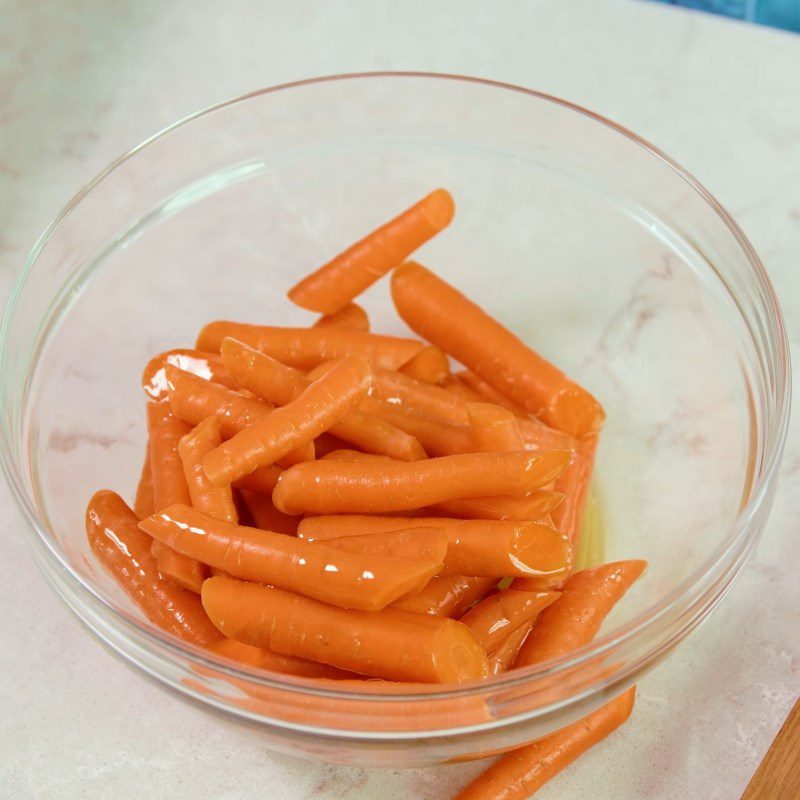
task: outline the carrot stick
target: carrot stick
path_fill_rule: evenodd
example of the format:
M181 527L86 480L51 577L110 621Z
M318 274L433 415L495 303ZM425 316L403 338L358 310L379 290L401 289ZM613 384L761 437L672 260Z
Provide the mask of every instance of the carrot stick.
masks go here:
M456 796L455 800L524 800L590 748L605 738L628 719L632 710L635 696L635 686L591 714L559 731L504 755L475 779Z
M561 595L557 592L524 592L511 589L505 589L487 597L468 611L460 620L464 624L472 631L487 654L499 647L507 636L526 624L531 624L542 611L553 603Z
M408 361L422 349L423 344L416 340L379 335L329 326L324 328L292 328L263 326L223 321L208 323L201 331L198 337L198 348L219 352L222 340L227 337L239 340L287 365L307 371L322 363L354 354L361 354L367 357L373 365L390 369L397 369Z
M440 349L427 344L413 357L405 364L400 367L400 372L414 379L431 384L440 384L450 373L450 367L448 358Z
M289 299L296 304L309 310L330 314L340 310L377 280L399 264L418 248L449 224L454 214L454 203L449 193L443 189L437 189L401 214L375 230L295 285L288 293Z
M168 389L165 367L169 364L193 374L207 381L225 385L232 389L236 387L217 354L188 349L172 349L158 354L149 361L144 370L141 379L142 387L151 400L160 400L166 398Z
M412 590L422 580L428 579L441 570L441 563L399 561L375 556L365 557L310 543L281 534L215 520L186 506L175 505L141 522L140 527L155 538L187 556L198 559L235 577L271 584L307 595L332 604L367 610L378 610Z
M553 517L554 524L567 535L572 543L577 546L592 474L598 439L598 435L588 435L580 440L569 465L563 474L555 481L555 489L565 494L564 502L554 510Z
M278 509L286 513L304 514L363 513L384 513L418 508L453 499L504 493L525 494L555 479L563 470L570 456L564 451L539 451L534 453L465 454L412 462L351 464L328 461L309 462L296 465L282 474L273 493L273 501Z
M441 387L455 396L466 402L486 402L487 398L479 394L466 384L461 378L463 370L449 375L442 381Z
M235 339L225 338L221 345L222 360L240 385L260 397L279 406L285 405L298 398L312 382L300 371L287 366ZM381 418L355 410L350 413L331 428L333 434L369 452L388 455L399 460L417 460L425 457L425 452L419 442L413 437Z
M89 502L86 513L86 530L91 549L102 565L151 622L171 634L198 646L205 647L218 640L220 636L205 614L198 595L177 586L160 575L155 560L150 552L150 538L139 530L137 516L116 493L104 490L95 493Z
M283 470L279 467L275 465L270 465L256 470L232 484L233 488L269 496L271 497L272 492Z
M372 612L341 609L275 588L223 578L211 578L204 584L202 597L204 606L211 619L225 635L255 646L264 647L279 653L321 662L343 669L393 680L429 682L462 682L483 677L487 670L486 656L467 627L452 620L388 609Z
M446 534L449 542L445 562L445 574L493 577L516 576L535 576L537 580L551 586L563 581L571 568L572 551L564 535L550 527L534 522L519 522L484 520L463 520L429 517L387 517L343 514L305 518L298 527L298 536L308 541L329 542L343 536L354 537L394 531L421 528L438 528Z
M390 558L429 561L439 563L445 562L448 546L448 537L445 532L438 528L420 528L362 535L342 536L327 541L325 545L349 552L364 554L374 554Z
M647 562L640 560L631 560L611 563L574 573L564 584L561 597L539 617L515 664L517 667L530 665L563 655L589 643L598 632L604 619L614 606L645 569ZM512 584L512 588L517 588L520 584Z
M165 368L169 390L169 400L172 411L178 418L193 426L198 424L211 415L218 416L222 438L226 440L231 438L241 431L268 416L274 407L269 404L219 385L201 379L187 372L168 364ZM307 445L279 460L281 466L290 466L303 460L314 460L313 444Z
M398 409L425 416L467 425L469 421L465 402L460 397L441 387L420 381L401 372L380 369L375 371L374 376L373 397L390 404Z
M533 351L517 337L451 286L420 265L409 262L394 271L392 278L392 296L399 314L410 327L433 344L455 358L490 384L551 426L577 437L598 431L604 419L602 407L588 392L570 380L558 369Z
M475 498L446 501L430 507L429 511L445 516L466 519L511 520L523 521L528 520L538 520L558 506L564 496L558 492L542 489L538 489L523 497L506 496Z
M461 370L454 375L479 398L478 402L494 404L505 408L510 411L516 416L522 418L528 418L528 412L525 407L495 389L492 385L469 370Z
M503 641L493 650L488 654L489 670L490 675L499 675L509 670L517 657L520 650L529 634L533 624L533 621L521 626L507 635Z
M454 618L459 617L497 583L497 578L457 576L436 576L420 591L408 597L394 602L391 607L415 613Z
M219 487L249 474L259 467L270 465L292 451L305 445L356 409L371 387L371 370L364 356L354 355L344 359L331 371L313 383L295 400L275 410L262 420L253 424L205 456L203 466L210 480Z
M298 517L284 514L275 509L269 496L253 492L242 490L241 495L248 511L256 528L288 535L295 537L299 521Z
M519 450L524 449L524 443L517 419L512 412L501 406L488 403L468 403L467 410L470 427L477 452L499 452Z
M149 445L148 445L142 469L140 480L137 486L134 504L134 509L137 516L141 519L154 513L154 502L152 473L150 459Z
M330 326L341 327L346 329L367 332L370 328L369 319L367 314L362 307L354 303L348 303L336 312L323 315L314 323L313 327L317 328Z

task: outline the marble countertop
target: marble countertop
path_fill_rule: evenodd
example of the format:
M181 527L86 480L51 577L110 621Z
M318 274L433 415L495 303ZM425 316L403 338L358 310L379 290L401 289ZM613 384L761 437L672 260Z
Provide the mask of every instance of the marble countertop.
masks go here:
M258 87L325 73L384 69L417 69L478 75L533 87L577 102L621 122L657 144L702 180L740 222L765 262L782 303L794 347L800 340L800 109L800 37L643 1L543 0L504 3L361 0L296 4L234 0L224 5L186 0L106 3L84 0L50 4L0 0L0 293L6 294L35 238L73 192L120 152L195 109ZM371 772L304 762L267 752L258 741L170 698L123 667L82 631L47 587L27 553L10 493L0 485L0 609L0 785L4 796L19 798L249 798L267 794L276 800L369 800L388 797L447 798L477 770L475 764L417 771ZM720 609L676 654L641 683L634 721L542 790L541 798L734 800L738 798L800 691L800 587L794 563L800 475L800 424L794 417L774 510L758 552ZM748 646L731 647L731 636Z

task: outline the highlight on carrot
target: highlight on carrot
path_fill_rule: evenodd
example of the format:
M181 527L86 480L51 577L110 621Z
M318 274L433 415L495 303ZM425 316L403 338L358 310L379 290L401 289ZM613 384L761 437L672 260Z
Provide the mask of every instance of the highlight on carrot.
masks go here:
M401 214L375 230L295 285L287 292L291 301L304 308L326 314L336 313L450 223L455 209L453 199L445 189L437 189Z
M495 649L488 654L489 675L498 675L507 671L511 668L533 625L533 621L521 626L507 635Z
M329 314L324 314L312 326L316 328L333 326L352 330L368 332L370 328L369 317L363 308L355 303L349 303L337 311Z
M235 383L227 372L220 358L217 354L190 349L174 349L160 353L152 358L143 371L141 380L142 386L148 398L155 401L166 398L168 391L168 383L166 373L167 364L193 374L202 379L227 386L231 388L236 388Z

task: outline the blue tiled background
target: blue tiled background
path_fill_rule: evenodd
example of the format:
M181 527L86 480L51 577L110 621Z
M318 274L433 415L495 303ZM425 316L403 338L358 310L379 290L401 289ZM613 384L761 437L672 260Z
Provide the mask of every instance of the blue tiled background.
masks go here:
M794 31L800 32L800 0L659 0L669 4L706 11L744 20Z

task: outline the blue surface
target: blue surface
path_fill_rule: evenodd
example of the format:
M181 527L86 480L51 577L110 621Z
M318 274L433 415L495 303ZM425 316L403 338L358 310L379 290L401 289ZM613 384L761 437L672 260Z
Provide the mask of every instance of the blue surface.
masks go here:
M800 33L800 0L659 0L668 4L715 13L730 17L794 31Z

